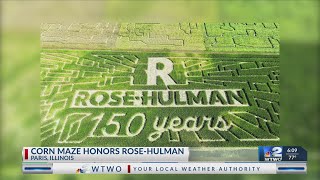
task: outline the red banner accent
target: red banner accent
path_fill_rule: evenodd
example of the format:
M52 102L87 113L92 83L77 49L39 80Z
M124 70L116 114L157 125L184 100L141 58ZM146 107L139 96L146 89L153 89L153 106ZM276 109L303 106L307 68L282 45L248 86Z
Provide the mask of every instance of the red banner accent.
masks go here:
M28 158L28 149L24 149L24 157L26 158L23 158L27 160Z

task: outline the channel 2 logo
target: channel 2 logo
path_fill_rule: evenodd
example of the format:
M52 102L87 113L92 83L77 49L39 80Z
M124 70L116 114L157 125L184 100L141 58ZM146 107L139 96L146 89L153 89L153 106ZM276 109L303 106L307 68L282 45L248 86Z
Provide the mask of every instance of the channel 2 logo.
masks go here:
M264 147L264 161L282 161L282 147Z
M86 173L90 173L90 167L87 165L83 165L82 168L77 169L76 172L77 174L81 173L79 174Z

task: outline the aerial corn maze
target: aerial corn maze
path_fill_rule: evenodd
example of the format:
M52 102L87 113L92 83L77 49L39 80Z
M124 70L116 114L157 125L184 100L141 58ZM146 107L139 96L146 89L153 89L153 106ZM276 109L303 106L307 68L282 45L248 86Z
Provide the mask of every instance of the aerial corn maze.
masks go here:
M41 144L45 146L174 146L201 147L230 147L266 145L276 145L280 139L280 67L279 48L280 44L278 23L184 23L170 24L148 23L91 23L53 24L47 23L41 25L41 66L40 71L41 95L40 109L41 115Z

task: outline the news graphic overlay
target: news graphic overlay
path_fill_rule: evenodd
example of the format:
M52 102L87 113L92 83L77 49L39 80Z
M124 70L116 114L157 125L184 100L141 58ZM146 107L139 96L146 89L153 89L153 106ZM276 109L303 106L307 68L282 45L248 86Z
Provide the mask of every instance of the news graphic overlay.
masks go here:
M307 161L307 151L301 147L297 146L260 146L259 149L259 161Z
M116 23L74 24L43 24L41 36L41 92L40 96L41 126L41 146L48 146L150 146L173 147L242 147L264 145L276 145L279 140L280 114L280 94L279 23L221 23L217 24L203 23L156 24L144 23Z
M238 150L232 147L228 150L224 148L209 148L211 154L219 154L218 156L226 158L222 161L215 157L207 154L200 149L195 148L177 147L25 147L22 151L22 172L26 174L303 174L307 173L307 153L302 147L296 146L259 146L261 147L250 149L245 149L247 153L255 154L255 157L246 156L243 160ZM207 157L202 159L199 153ZM225 154L221 153L223 149ZM231 153L233 155L228 157Z
M188 162L189 154L189 149L186 147L178 147L174 148L170 147L27 147L23 149L23 162L149 162L153 161L158 162Z

